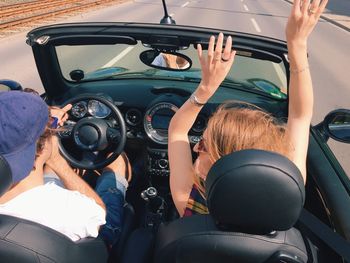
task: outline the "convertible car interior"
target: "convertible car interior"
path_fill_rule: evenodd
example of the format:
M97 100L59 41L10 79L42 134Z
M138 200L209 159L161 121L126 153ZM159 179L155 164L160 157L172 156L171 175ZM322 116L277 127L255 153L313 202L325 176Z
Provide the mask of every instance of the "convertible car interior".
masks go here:
M307 262L307 253L302 236L298 230L292 227L299 217L304 201L305 196L303 180L299 171L291 161L277 154L259 150L243 150L223 157L215 163L209 172L206 182L206 193L209 211L210 215L199 215L183 218L161 226L158 230L154 256L155 262Z
M288 91L289 67L286 42L277 39L236 32L170 24L106 23L76 23L54 25L37 28L27 33L27 43L32 48L39 74L46 92L41 95L48 105L64 106L72 103L68 119L58 132L61 152L73 167L85 170L83 177L93 187L99 170L112 162L123 152L130 158L133 175L126 196L124 226L119 243L108 252L101 239L88 238L75 243L57 232L38 224L9 216L0 215L0 261L9 262L284 262L294 263L331 262L337 263L350 258L347 240L350 240L350 184L347 176L327 145L328 138L350 143L350 111L342 109L329 113L322 123L310 127L310 141L307 164L308 179L305 187L299 171L291 161L275 153L251 149L233 153L218 160L210 170L206 184L206 194L210 215L198 215L180 219L173 203L169 186L169 167L167 150L168 128L171 118L197 87L202 76L197 56L197 44L201 44L204 51L208 48L209 37L223 32L225 36L232 35L237 53L234 65L219 89L203 108L189 133L189 141L193 147L200 139L211 115L220 104L228 100L250 103L267 111L283 123L288 119ZM9 187L10 173L4 160L0 158L1 192Z
M294 164L286 158L274 153L258 150L245 150L228 155L216 162L209 173L207 182L209 215L199 215L175 220L167 224L161 224L156 234L154 262L212 262L216 259L220 262L307 262L307 253L302 236L298 230L292 227L295 223L299 216L305 200L305 191L301 174ZM98 238L88 238L75 242L63 235L49 228L33 222L6 215L0 215L1 251L2 260L12 262L107 262L108 255L107 250L102 240ZM123 256L121 262L148 262L151 258L152 236L148 244L141 243L148 236L141 233L139 228L130 239L119 255L117 249L114 256ZM11 172L5 160L1 156L0 161L1 186L5 186L1 192L5 192L10 185L11 179ZM161 217L160 203L154 203L155 196L150 196L149 204L154 205L147 213ZM154 226L149 225L140 230L153 235ZM135 253L135 244L142 248L143 253ZM145 221L149 224L157 222L152 218ZM227 203L231 209L227 210ZM122 237L121 242L125 242Z

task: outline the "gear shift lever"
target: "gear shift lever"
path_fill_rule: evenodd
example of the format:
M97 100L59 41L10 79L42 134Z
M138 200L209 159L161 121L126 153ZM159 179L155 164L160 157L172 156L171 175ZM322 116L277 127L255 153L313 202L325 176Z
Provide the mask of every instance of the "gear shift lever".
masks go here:
M145 190L141 192L141 198L147 202L146 206L148 211L145 224L149 226L155 227L159 225L164 215L163 215L165 207L165 203L162 197L158 196L158 192L155 187L150 187Z
M148 202L152 199L156 197L157 197L158 193L156 189L157 188L151 187L150 187L145 190L141 192L141 198L145 200L147 202Z

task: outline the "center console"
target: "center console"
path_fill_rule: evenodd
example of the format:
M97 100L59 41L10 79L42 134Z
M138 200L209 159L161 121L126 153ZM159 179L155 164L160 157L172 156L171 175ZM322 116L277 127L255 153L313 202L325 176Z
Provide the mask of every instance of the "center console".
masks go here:
M178 217L177 212L174 205L170 191L169 179L170 171L169 163L168 158L168 152L166 148L157 148L147 147L147 157L145 170L150 180L150 186L156 189L157 193L157 198L149 198L148 205L147 204L148 215L153 218L156 218L167 221L173 220L173 219ZM157 211L153 208L159 205L161 212ZM142 197L144 200L146 198Z
M148 152L147 169L148 172L151 177L168 177L170 174L168 156L167 150L166 149L162 149L148 148Z

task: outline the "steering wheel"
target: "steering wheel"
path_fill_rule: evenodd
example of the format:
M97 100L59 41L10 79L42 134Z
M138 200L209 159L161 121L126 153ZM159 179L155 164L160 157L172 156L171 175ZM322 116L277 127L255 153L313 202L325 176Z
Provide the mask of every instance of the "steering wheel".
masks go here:
M64 106L68 104L73 104L79 101L86 101L95 100L104 104L112 111L106 118L100 118L89 115L89 114L82 117L75 121L71 113L68 119L62 129L58 134L59 140L59 147L62 155L72 166L83 169L91 170L103 168L114 161L123 151L126 141L126 129L125 122L121 113L117 107L113 102L99 95L81 95L69 100L65 102Z

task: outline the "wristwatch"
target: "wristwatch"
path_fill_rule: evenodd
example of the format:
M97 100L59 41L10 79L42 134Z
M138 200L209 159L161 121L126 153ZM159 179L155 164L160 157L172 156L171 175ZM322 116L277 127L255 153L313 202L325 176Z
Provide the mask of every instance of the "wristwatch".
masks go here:
M199 101L197 97L193 94L192 94L189 99L190 102L196 106L199 106L200 107L205 105L207 103L203 103Z

